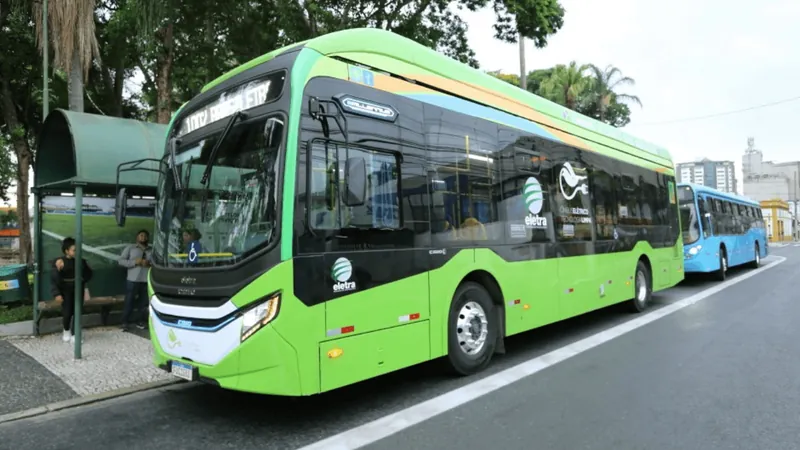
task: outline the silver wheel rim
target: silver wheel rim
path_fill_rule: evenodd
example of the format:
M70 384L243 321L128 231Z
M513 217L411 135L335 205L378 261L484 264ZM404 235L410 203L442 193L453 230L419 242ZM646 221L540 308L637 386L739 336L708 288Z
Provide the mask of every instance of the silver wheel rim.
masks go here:
M723 272L726 272L727 270L727 260L725 256L723 256L722 259L722 266Z
M758 249L756 249L756 263L757 265L760 264L760 255Z
M636 297L638 302L643 305L645 303L647 295L647 289L646 276L642 271L638 271L636 278L636 290L637 288Z
M474 355L480 352L484 346L486 342L488 334L488 318L483 308L477 302L469 301L460 309L456 325L456 333L460 348L466 355Z

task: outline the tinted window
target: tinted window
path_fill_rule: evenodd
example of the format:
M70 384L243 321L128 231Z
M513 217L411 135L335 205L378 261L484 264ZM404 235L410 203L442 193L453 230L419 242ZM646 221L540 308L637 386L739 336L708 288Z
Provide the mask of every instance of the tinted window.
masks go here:
M429 168L433 189L432 206L437 223L433 228L435 245L471 246L479 242L503 240L503 231L498 219L498 204L500 200L499 182L500 176L494 160L497 146L497 127L493 124L439 108L425 105L423 126L428 150Z
M617 222L617 207L614 178L613 175L599 168L595 168L591 172L591 185L592 197L594 201L594 215L596 227L597 239L614 239L614 233Z
M500 125L499 130L499 157L501 161L501 196L500 217L506 231L506 242L516 244L527 242L550 242L554 240L552 230L554 219L553 212L551 175L552 169L548 151L553 145L549 142L535 138Z

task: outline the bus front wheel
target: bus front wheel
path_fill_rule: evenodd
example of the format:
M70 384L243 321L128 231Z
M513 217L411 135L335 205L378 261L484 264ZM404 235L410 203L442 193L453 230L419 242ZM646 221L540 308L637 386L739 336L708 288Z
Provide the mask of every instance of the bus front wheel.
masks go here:
M474 282L465 282L458 287L451 303L448 322L448 356L449 364L455 372L461 375L468 375L479 372L489 365L492 356L495 350L497 339L498 325L496 319L495 307L489 293L481 284Z
M719 251L719 266L720 266L718 270L715 274L715 278L719 281L725 281L727 273L728 267L728 263L726 251L724 247L721 247Z
M630 301L631 310L636 313L643 312L647 307L650 302L652 295L652 277L650 271L644 261L639 260L636 267L636 273L634 279L634 297Z

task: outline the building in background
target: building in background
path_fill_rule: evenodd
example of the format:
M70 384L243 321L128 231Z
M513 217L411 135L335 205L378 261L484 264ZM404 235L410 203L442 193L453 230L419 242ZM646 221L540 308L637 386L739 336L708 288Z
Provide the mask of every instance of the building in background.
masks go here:
M742 160L743 182L743 195L757 201L780 200L787 203L787 209L793 223L797 222L797 218L800 217L800 161L777 163L764 160L763 152L755 147L754 138L750 137L748 141L748 145ZM792 227L793 232L788 235L800 238L800 233L796 232L797 227Z
M681 183L692 183L702 185L719 190L724 192L737 194L737 181L735 175L735 167L733 161L713 161L705 158L694 162L680 163L676 165L676 171L678 175L678 181Z
M767 233L769 242L781 242L792 241L796 234L796 222L790 212L788 202L778 199L770 199L759 202L767 229Z

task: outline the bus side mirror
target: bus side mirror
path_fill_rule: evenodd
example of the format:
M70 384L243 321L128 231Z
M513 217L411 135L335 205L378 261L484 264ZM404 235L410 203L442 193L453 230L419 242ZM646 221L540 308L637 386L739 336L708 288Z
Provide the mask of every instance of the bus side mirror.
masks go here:
M364 157L353 157L346 160L345 173L345 197L343 201L346 206L359 206L365 204L367 179L366 174L366 165Z
M122 186L118 191L116 196L115 203L115 216L116 222L119 227L124 227L125 223L127 203L126 188Z
M314 120L318 119L321 112L320 104L318 98L313 96L309 98L308 103L309 114Z

